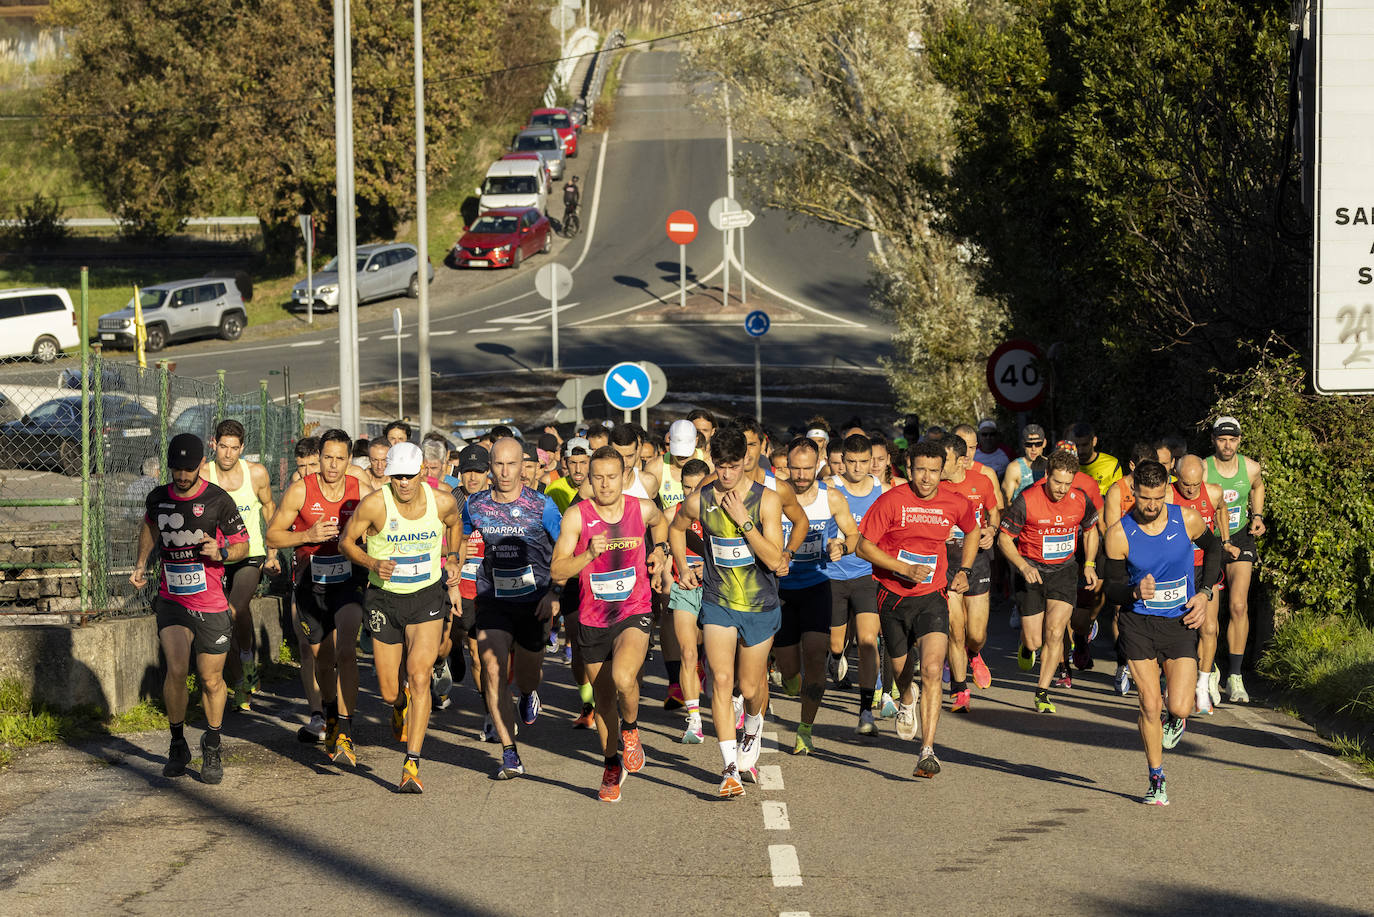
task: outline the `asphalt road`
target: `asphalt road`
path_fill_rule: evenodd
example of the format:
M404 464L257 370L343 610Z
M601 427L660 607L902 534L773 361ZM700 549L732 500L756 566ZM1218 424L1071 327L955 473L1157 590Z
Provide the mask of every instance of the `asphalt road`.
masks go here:
M677 82L678 54L670 49L630 54L626 62L613 126L608 133L585 133L583 152L569 167L584 180L583 234L498 279L440 265L432 291L432 360L434 372L448 375L551 366L551 329L547 303L534 292L534 272L549 258L574 270L574 289L560 309L560 363L569 368L604 368L622 359L647 359L666 366L753 363L752 343L739 324L632 321L633 313L676 300L679 250L663 231L667 214L678 208L692 209L704 229L688 250L689 278L719 287L724 254L721 238L706 222L709 203L726 193L726 146L723 130L690 109L694 94L713 91L711 86L685 86ZM797 318L775 324L765 340L765 359L772 365L830 365L833 356L870 368L890 349L891 328L868 308L866 289L871 243L852 241L815 223L764 211L749 232L745 253L752 295L783 304ZM337 386L337 332L321 331L279 340L233 344L211 341L171 347L162 355L177 361L179 374L208 377L225 368L232 387L252 386L270 370L290 365L293 389L304 392ZM363 383L392 383L397 372L391 308L401 306L406 319L403 341L406 376L414 375L414 302L400 299L361 307L359 335ZM734 267L731 285L738 295L738 267ZM561 214L561 200L549 208Z
M226 780L218 787L159 777L166 734L125 735L80 748L50 748L22 756L0 778L0 914L166 913L227 908L243 913L605 914L761 915L1246 914L1355 915L1374 910L1367 840L1374 835L1374 781L1354 775L1298 722L1259 707L1221 708L1210 720L1193 719L1179 748L1166 754L1171 806L1144 807L1145 765L1136 734L1134 700L1115 696L1102 663L1061 696L1054 717L1032 712L1030 679L1014 667L1014 640L1001 617L988 658L996 680L976 696L970 717L943 716L936 744L945 770L932 781L912 778L915 744L899 741L889 720L875 739L856 738L854 692L830 691L818 723L814 757L790 755L797 701L778 697L761 763L764 783L734 801L714 798L720 763L715 744L678 745L682 720L662 709L662 666L650 663L641 718L648 764L628 778L617 806L596 799L601 767L593 734L570 729L576 698L561 662L546 661L545 714L519 736L528 776L505 783L490 778L500 750L476 740L481 718L470 682L454 690L455 706L435 716L425 747L423 796L394 794L403 753L390 737L366 666L357 771L326 766L320 750L293 739L303 709L287 697L268 695L260 711L227 718Z

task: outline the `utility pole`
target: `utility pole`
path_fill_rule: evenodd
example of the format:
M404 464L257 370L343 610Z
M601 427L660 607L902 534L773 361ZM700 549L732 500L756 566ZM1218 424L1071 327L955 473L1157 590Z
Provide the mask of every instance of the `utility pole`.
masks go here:
M341 427L354 437L359 434L359 413L354 401L358 391L358 380L354 370L353 352L357 342L350 325L356 276L353 234L354 230L354 201L351 168L353 157L351 139L351 75L349 66L351 36L349 0L333 0L336 164L336 234L338 275L339 355L339 406Z
M417 339L418 356L417 375L419 403L419 425L422 435L432 429L432 387L429 330L430 323L428 277L427 189L422 28L422 0L414 0L415 82L416 158L416 193L418 308Z

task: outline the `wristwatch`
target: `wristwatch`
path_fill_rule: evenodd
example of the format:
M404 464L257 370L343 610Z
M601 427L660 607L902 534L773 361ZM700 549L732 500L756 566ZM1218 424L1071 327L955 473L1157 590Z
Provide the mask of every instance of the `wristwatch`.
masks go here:
M738 527L741 534L746 534L755 528L754 524L751 520L747 520Z
M655 547L662 550L665 556L670 556L670 545L666 542L660 542L655 544Z
M227 562L229 552L227 546L221 546L220 548L221 562Z
M1210 586L1203 586L1198 589L1198 593L1204 594L1209 602L1213 599L1213 588Z
M971 567L961 566L958 571L959 572L965 574L967 578L967 576L971 576L972 572L973 572Z

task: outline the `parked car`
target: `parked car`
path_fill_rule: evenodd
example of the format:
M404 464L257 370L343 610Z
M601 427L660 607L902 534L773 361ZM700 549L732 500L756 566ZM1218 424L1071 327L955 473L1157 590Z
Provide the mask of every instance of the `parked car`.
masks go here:
M508 152L501 157L499 161L531 161L540 163L544 171L544 191L547 195L552 193L552 184L553 180L548 167L543 157L537 152Z
M76 316L68 292L59 288L19 288L0 291L0 358L29 356L41 363L50 363L65 349L80 344Z
M247 324L247 316L243 298L234 278L209 277L163 283L140 288L139 298L146 330L145 349L150 352L160 351L169 343L213 335L229 341L238 340ZM135 343L135 315L133 298L123 309L100 316L97 327L101 342L106 345L132 347Z
M456 267L505 267L518 268L524 259L538 252L548 253L552 245L553 231L548 218L535 208L509 208L488 211L479 216L452 248L452 260Z
M19 419L0 424L0 467L56 468L71 476L81 473L81 399L79 395L63 397L44 402ZM136 402L119 396L107 395L102 398L102 428L98 432L102 437L108 470L136 471L146 457L157 452L157 416Z
M526 128L544 128L554 130L562 140L565 157L576 158L578 153L579 127L573 120L569 111L562 108L539 108L532 111Z
M414 298L419 296L419 276L415 245L393 242L362 245L356 248L357 268L357 300L359 304L404 295ZM313 274L314 308L320 310L337 309L339 304L338 275L338 257ZM311 277L295 283L291 296L292 304L305 308L310 294L308 286ZM427 279L432 283L435 271L426 258Z
M538 152L544 156L549 168L551 177L555 180L561 180L565 170L565 159L562 142L557 133L549 128L524 129L515 135L509 148L513 152Z
M479 197L479 213L497 209L533 207L543 213L547 212L548 200L548 190L546 184L546 167L540 162L521 160L499 160L489 167L482 186L476 189Z

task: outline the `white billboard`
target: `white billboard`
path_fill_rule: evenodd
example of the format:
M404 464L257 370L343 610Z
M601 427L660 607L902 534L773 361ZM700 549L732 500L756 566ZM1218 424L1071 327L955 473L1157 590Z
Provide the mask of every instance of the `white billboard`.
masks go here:
M1317 391L1328 394L1374 393L1374 0L1319 0L1316 19L1315 178L1314 225L1314 378Z

